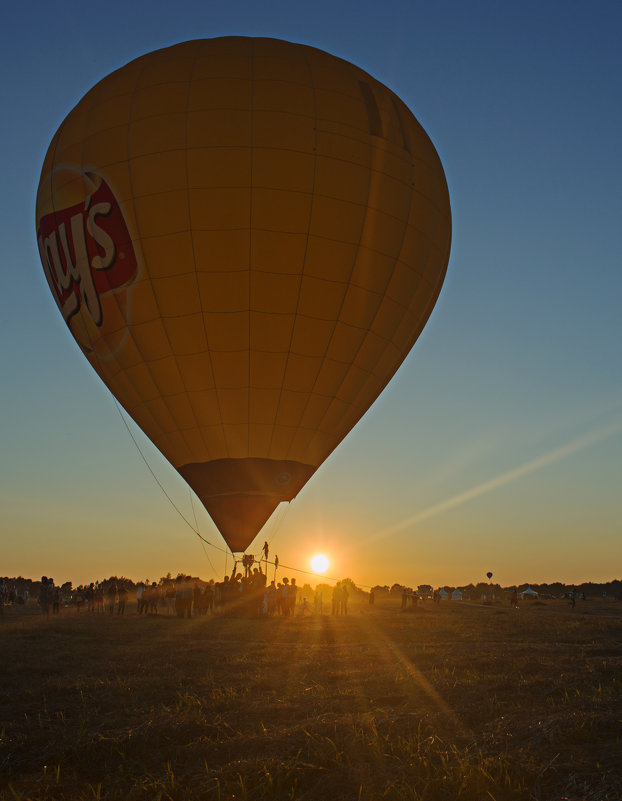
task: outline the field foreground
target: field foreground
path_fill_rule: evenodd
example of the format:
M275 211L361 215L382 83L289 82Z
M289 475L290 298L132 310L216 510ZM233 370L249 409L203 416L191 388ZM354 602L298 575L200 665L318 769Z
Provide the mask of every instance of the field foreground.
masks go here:
M307 799L333 801L389 799L464 800L620 801L622 794L622 608L599 600L579 604L574 612L563 602L538 602L518 608L448 603L400 614L398 604L354 607L349 617L316 616L251 620L215 616L191 619L63 613L55 619L9 608L0 620L1 665L0 702L0 799L134 800L229 799Z

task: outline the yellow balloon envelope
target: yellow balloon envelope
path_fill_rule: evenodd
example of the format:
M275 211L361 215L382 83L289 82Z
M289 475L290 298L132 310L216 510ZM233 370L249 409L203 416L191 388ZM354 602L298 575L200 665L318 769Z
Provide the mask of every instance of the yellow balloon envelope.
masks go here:
M449 198L442 166L432 143L410 111L394 93L354 65L311 47L276 40L229 37L188 42L142 56L100 81L69 114L53 138L42 168L36 212L38 246L49 286L71 332L95 370L131 416L194 489L233 552L246 549L278 504L292 499L374 401L405 358L426 323L440 291L449 258L451 231Z

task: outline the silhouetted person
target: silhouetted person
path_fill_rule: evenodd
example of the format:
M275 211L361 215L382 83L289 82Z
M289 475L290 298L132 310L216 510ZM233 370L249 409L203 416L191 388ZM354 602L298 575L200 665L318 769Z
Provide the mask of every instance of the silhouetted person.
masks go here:
M110 614L113 614L114 610L115 601L117 592L117 588L115 583L111 583L107 589L108 605L108 610Z
M290 584L288 592L288 599L289 615L294 616L296 611L297 593L296 579L292 577Z
M279 591L280 597L280 609L282 614L286 617L290 615L289 594L290 590L288 577L284 577L283 582L281 586Z
M141 614L143 610L143 597L145 589L143 581L137 583L136 590L137 613Z
M120 616L124 614L127 601L128 597L128 592L126 587L124 584L120 584L118 591L118 601L117 612Z
M47 616L49 616L51 599L50 594L48 580L47 576L41 576L41 585L39 593L39 604L43 613Z
M185 607L182 589L182 576L177 576L175 584L175 609L176 613L179 618L184 618Z

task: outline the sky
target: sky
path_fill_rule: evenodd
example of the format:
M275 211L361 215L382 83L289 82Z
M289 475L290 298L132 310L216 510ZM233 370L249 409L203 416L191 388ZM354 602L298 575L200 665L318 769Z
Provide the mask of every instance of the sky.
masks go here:
M463 585L484 580L488 571L504 586L520 583L607 581L622 577L622 250L619 239L622 208L621 3L532 0L519 3L401 0L288 2L166 2L51 3L36 1L6 8L0 33L2 211L1 216L0 391L0 575L37 578L43 574L77 584L114 575L155 580L171 571L218 578L233 563L217 530L181 478L117 406L72 339L48 289L37 251L33 208L43 159L56 128L87 90L108 73L146 52L190 39L234 35L276 37L317 47L358 65L400 95L434 142L446 172L452 208L453 238L447 278L427 327L387 389L291 504L280 506L250 549L258 553L265 538L283 565L308 570L311 555L324 552L330 559L329 577L350 577L358 584ZM300 582L317 578L291 572Z

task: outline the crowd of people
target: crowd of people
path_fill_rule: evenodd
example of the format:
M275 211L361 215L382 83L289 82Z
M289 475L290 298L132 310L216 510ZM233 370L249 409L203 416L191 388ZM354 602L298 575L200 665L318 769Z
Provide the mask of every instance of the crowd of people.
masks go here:
M449 594L439 589L424 594L396 584L393 588L374 588L368 594L355 586L349 578L339 581L331 588L325 584L313 590L308 583L299 589L295 578L284 577L279 581L270 581L262 563L245 558L242 572L238 572L238 561L234 565L233 571L221 581L205 581L185 575L135 583L127 579L112 578L73 588L69 581L59 587L52 578L42 576L40 582L22 579L0 579L0 616L6 606L31 607L36 602L44 615L58 615L64 607L80 612L123 615L130 612L140 615L168 615L186 618L216 614L238 615L247 617L274 616L285 617L330 612L335 616L348 615L348 603L352 592L366 597L370 607L374 605L376 596L374 589L401 596L401 612L412 611L429 599L437 606ZM563 595L574 609L577 597L586 602L586 593L576 589ZM519 606L519 592L515 586L505 597L513 609ZM622 592L610 595L622 602Z
M29 603L29 592L27 589L21 592L18 591L15 587L11 587L4 581L0 581L0 612L5 605L10 605L14 604L23 605Z
M316 590L311 604L307 596L299 597L299 589L295 578L283 577L281 581L269 580L260 563L246 563L241 573L236 562L231 575L226 575L222 581L205 581L185 575L153 581L140 581L136 584L121 579L93 582L73 588L69 585L57 586L52 578L42 575L36 599L42 613L48 616L60 614L61 608L70 607L79 613L123 615L132 610L139 615L175 615L181 619L217 613L248 616L289 617L322 612L324 608L321 590ZM332 590L332 615L346 615L348 611L348 590L340 581ZM0 600L12 603L18 602L14 591L0 584ZM135 598L136 607L129 607L130 594Z

